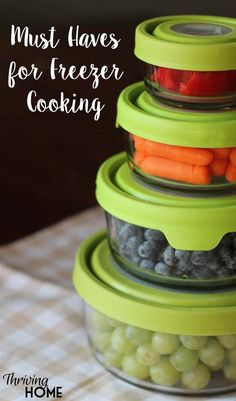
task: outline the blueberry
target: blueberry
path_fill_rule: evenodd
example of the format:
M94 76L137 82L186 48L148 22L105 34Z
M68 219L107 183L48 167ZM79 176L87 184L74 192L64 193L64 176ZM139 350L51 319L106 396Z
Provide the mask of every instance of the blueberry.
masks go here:
M163 259L166 264L170 266L174 266L175 264L175 251L173 247L169 246L164 250L163 255Z
M131 259L131 261L134 265L138 266L141 260L142 259L138 256L133 256Z
M141 241L139 237L135 236L131 237L130 237L127 242L127 248L131 255L132 256L137 256L138 254L138 248L141 243Z
M192 263L197 266L201 266L206 264L208 262L209 256L208 252L204 251L193 251L190 258Z
M187 274L190 273L193 269L194 268L190 261L185 260L181 260L177 262L176 266L178 270L178 275L179 273L183 274Z
M135 226L127 223L126 223L120 228L118 236L120 241L124 242L128 241L129 238L135 236L137 230Z
M143 259L140 263L139 265L141 269L142 268L146 270L152 270L154 267L154 263L151 261L147 259Z
M163 233L158 230L146 229L144 232L144 236L146 240L150 240L159 242L164 243L166 242L166 239Z
M138 254L143 258L148 259L155 260L159 251L159 247L157 243L153 241L149 240L150 241L145 241L139 246L138 250Z
M128 243L119 243L119 252L123 255L127 256L128 255L127 244Z
M180 270L177 268L176 268L173 275L176 277L182 278L186 279L184 278L188 278L189 274L186 272L184 272Z
M154 268L154 271L158 274L162 275L167 276L171 274L171 270L170 266L169 266L165 263L164 262L160 262L156 264Z
M221 266L220 262L216 256L211 258L210 259L207 263L207 268L212 271L217 271Z
M221 267L221 268L217 270L216 275L217 273L217 277L222 278L226 277L231 275L231 271L224 266Z
M214 277L214 273L209 271L205 266L199 266L193 270L190 275L191 278L198 279L208 279Z
M230 258L225 261L225 266L226 264L227 269L234 270L236 270L236 258L235 256L231 258Z
M175 250L175 258L179 261L188 261L191 255L191 252L189 251L179 250Z
M129 238L128 238L127 242L123 243L124 242L121 242L119 248L121 253L126 256L132 259L132 257L139 256L138 253L138 248L141 242L139 238L140 237L134 236Z
M223 246L219 246L218 251L219 257L220 255L221 260L227 263L228 260L231 259L232 255L232 251L228 248Z

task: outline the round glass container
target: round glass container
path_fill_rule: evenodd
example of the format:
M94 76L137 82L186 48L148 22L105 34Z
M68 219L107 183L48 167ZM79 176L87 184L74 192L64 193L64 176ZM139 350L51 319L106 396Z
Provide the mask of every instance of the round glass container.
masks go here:
M133 281L123 275L112 266L109 256L107 244L103 233L98 233L84 242L77 253L75 264L73 280L76 289L85 302L86 306L86 330L91 350L98 361L108 370L116 376L135 385L159 392L186 395L212 395L236 390L236 291L215 292L195 294L190 292L181 292L159 289L154 289L141 281Z
M142 83L136 83L123 90L119 96L117 110L117 126L122 127L125 135L127 152L131 167L140 180L159 188L176 189L184 192L203 193L214 193L220 191L225 193L236 190L236 141L235 137L236 127L236 111L229 111L205 112L181 110L155 102L146 92Z
M135 181L129 168L122 155L117 155L109 159L100 167L97 178L96 196L99 204L106 211L109 243L113 256L123 269L136 276L141 277L153 283L174 286L182 286L190 288L203 288L233 286L236 280L236 196L205 198L186 197L154 191Z
M175 16L156 18L142 22L136 29L135 55L146 63L146 71L145 82L147 89L154 99L161 99L161 101L181 107L205 109L233 106L236 104L236 21L232 18L205 16Z

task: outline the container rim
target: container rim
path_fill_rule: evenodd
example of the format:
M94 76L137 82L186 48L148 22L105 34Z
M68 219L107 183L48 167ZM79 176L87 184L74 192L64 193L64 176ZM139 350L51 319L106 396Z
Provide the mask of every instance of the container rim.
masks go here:
M127 87L120 93L117 104L117 109L116 128L121 127L129 133L137 135L146 139L167 144L191 147L211 148L232 147L236 146L236 139L235 135L236 129L236 110L228 110L213 112L197 112L178 110L172 107L162 105L152 100L151 96L146 93L143 82L137 82Z

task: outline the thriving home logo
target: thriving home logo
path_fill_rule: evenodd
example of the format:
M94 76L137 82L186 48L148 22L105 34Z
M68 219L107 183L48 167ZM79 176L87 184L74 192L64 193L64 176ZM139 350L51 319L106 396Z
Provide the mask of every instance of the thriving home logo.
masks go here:
M54 387L50 389L48 385L48 377L36 377L35 375L31 376L16 377L15 373L13 372L11 373L7 373L3 375L3 379L8 386L24 386L25 394L25 399L31 399L34 397L38 398L55 399L62 398L62 387Z

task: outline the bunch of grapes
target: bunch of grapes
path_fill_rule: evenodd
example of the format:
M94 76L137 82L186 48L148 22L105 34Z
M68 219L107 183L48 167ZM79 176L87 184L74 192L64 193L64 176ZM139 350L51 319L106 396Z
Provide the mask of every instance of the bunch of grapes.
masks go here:
M144 329L122 323L122 322L106 316L90 308L89 320L91 335L90 339L95 350L99 352L103 355L103 361L105 366L118 368L130 377L151 382L161 386L177 386L192 390L199 390L207 387L211 380L215 372L220 371L225 378L231 381L236 381L236 335L210 336L196 336L167 334Z

